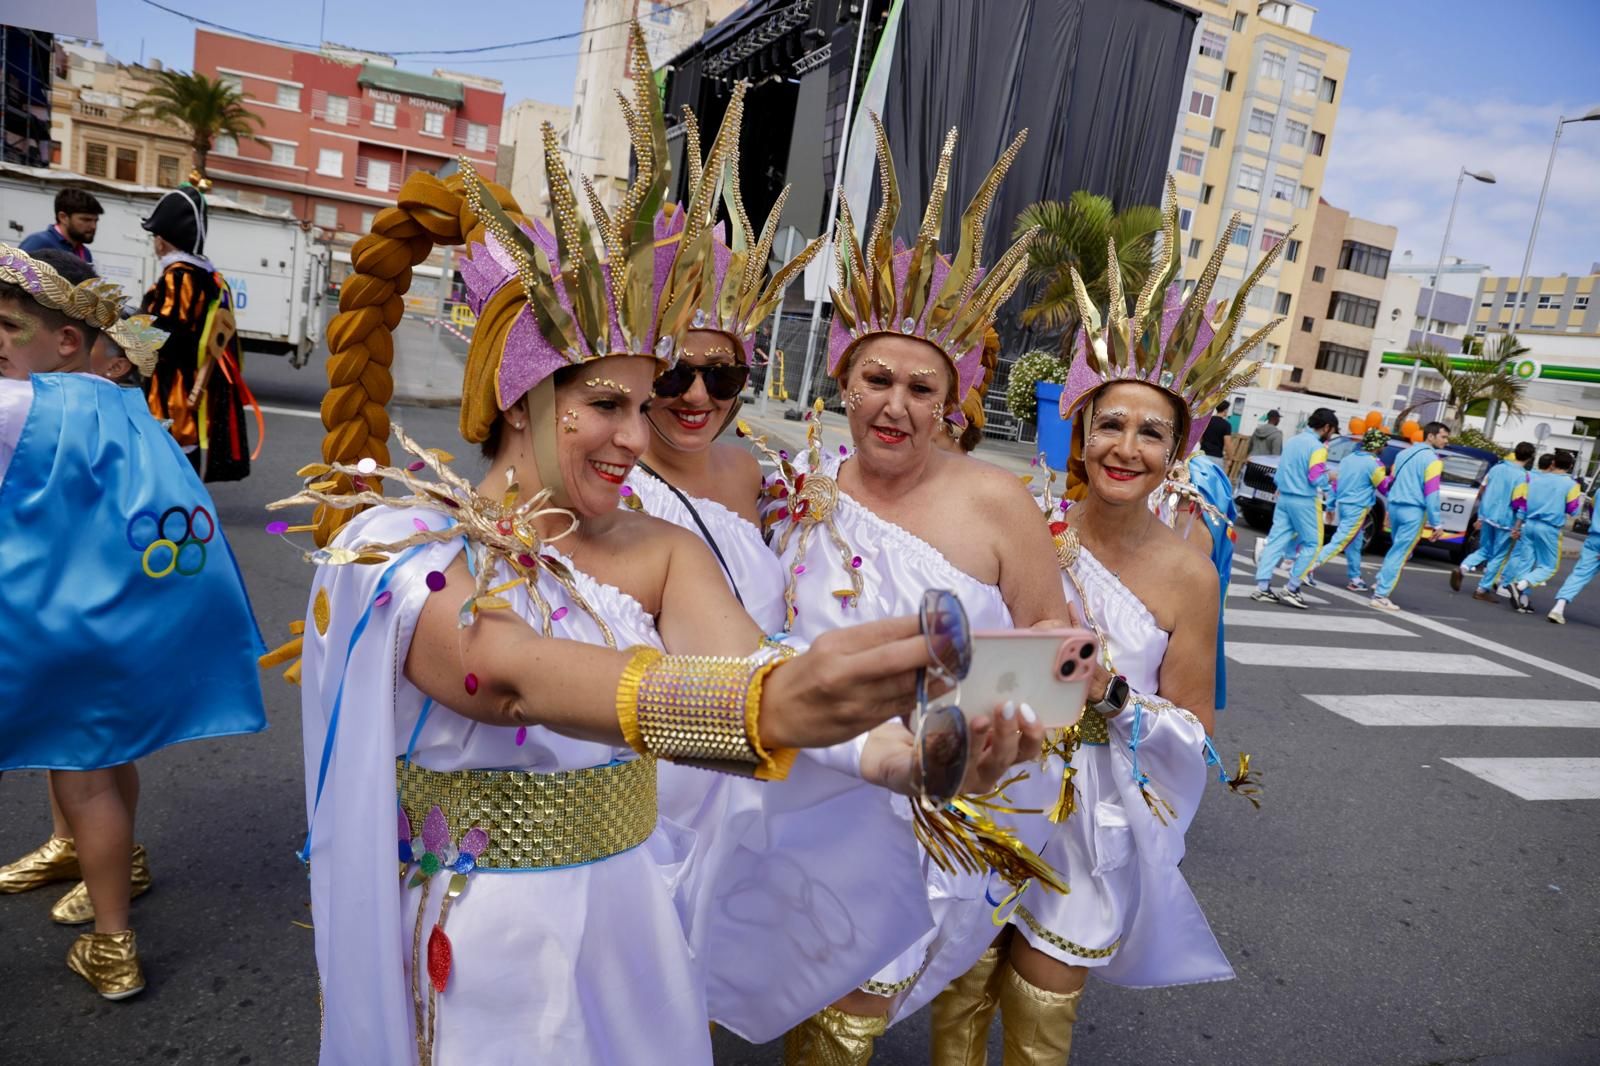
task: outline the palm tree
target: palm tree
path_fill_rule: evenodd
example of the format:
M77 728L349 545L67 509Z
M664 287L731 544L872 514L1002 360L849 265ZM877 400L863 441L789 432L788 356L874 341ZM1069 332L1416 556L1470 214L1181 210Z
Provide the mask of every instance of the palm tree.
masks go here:
M134 112L188 126L197 170L204 176L209 155L216 137L253 138L263 120L248 109L241 92L219 79L211 79L202 74L166 70L155 73L157 84L133 108Z
M1442 382L1440 392L1454 429L1459 430L1469 407L1482 401L1497 401L1507 414L1521 414L1525 409L1523 402L1526 385L1515 377L1513 368L1518 360L1530 350L1519 342L1513 333L1502 334L1492 352L1483 352L1481 343L1464 346L1463 355L1456 356L1426 342L1410 346L1406 353L1424 368L1438 375ZM1409 406L1394 419L1398 426L1413 410L1437 401L1425 400Z
M1017 235L1037 226L1040 231L1029 251L1028 280L1042 286L1033 302L1022 312L1022 323L1060 332L1062 361L1070 361L1071 346L1080 324L1069 268L1076 268L1098 310L1105 315L1109 298L1107 243L1115 239L1123 293L1136 293L1143 286L1153 265L1154 242L1163 222L1159 207L1137 204L1117 213L1110 199L1081 190L1072 193L1068 201L1040 201L1022 210L1014 227Z

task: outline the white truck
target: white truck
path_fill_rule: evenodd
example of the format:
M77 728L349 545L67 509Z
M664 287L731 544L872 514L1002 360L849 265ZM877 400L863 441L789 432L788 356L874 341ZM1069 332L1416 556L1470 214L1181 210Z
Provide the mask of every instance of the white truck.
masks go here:
M204 251L233 289L239 336L245 350L287 354L300 366L321 338L328 262L327 248L314 240L310 228L288 214L247 207L213 196L208 197L209 228ZM14 245L54 222L54 196L65 186L81 187L93 194L104 209L91 250L98 273L121 284L129 304L136 304L158 275L151 235L140 225L166 190L93 178L69 172L0 163L0 240Z

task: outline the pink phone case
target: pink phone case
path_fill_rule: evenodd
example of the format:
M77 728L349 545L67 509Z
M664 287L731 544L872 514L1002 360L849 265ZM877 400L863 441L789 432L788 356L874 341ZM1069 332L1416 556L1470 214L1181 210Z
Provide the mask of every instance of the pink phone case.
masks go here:
M962 685L962 704L969 714L984 714L1005 701L1027 702L1049 729L1072 724L1080 715L1100 645L1093 632L1080 628L975 631L973 665Z

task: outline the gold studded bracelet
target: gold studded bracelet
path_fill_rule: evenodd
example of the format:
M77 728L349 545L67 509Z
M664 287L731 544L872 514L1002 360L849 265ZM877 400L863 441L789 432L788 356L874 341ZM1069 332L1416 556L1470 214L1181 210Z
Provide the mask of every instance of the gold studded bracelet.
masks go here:
M632 648L617 691L618 722L629 746L641 754L651 754L682 764L767 780L780 780L786 777L797 753L792 748L769 752L759 742L759 715L763 685L771 670L794 655L792 648L764 641L760 650L746 658L666 654L645 646Z

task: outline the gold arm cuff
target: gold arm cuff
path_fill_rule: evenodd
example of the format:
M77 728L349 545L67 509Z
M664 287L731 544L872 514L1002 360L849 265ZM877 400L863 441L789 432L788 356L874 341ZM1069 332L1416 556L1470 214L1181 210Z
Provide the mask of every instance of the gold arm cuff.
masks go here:
M748 740L758 759L755 776L759 780L786 780L798 754L798 749L788 748L769 752L761 745L759 722L760 706L766 678L775 668L796 656L794 649L764 637L760 654L771 654L775 657L758 667L751 678L745 701L745 727Z
M641 755L649 754L642 736L638 720L638 705L640 685L646 672L664 656L661 652L648 646L639 645L629 649L629 659L619 682L616 697L616 705L619 724L624 739L628 746Z

